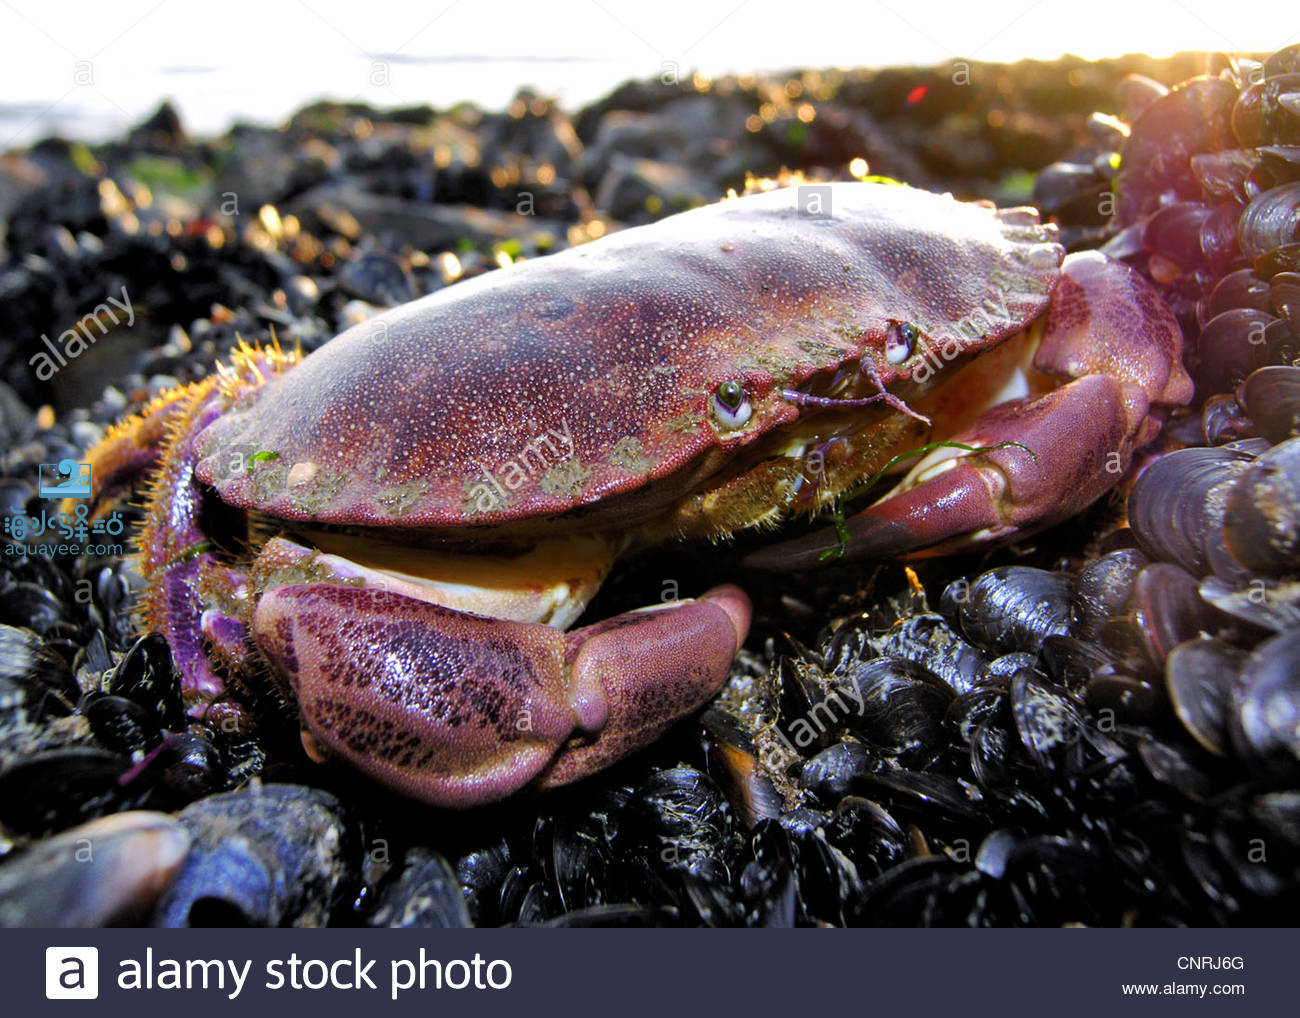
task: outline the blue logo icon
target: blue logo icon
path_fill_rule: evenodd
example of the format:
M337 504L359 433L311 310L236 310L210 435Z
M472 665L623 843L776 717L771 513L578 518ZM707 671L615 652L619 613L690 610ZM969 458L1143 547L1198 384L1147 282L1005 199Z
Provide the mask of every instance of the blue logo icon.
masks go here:
M91 466L87 463L80 463L71 459L65 459L57 463L41 463L39 469L39 498L88 498L91 494Z

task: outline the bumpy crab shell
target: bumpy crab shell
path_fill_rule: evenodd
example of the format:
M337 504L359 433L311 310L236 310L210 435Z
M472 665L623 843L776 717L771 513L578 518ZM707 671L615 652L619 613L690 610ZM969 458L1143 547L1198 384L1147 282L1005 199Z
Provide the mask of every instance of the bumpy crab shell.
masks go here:
M1032 210L999 211L899 185L841 183L779 190L710 206L456 285L350 329L287 373L243 397L198 438L198 476L230 504L287 519L370 526L462 527L565 514L675 475L680 489L719 466L722 455L798 418L801 411L781 394L858 357L871 356L884 386L905 392L921 364L952 361L999 342L1044 313L1063 252ZM482 505L471 494L501 465L547 434L560 455L547 458L499 502ZM754 412L742 426L728 429L712 411L717 386L730 379L742 382ZM898 349L900 323L916 325L917 340Z

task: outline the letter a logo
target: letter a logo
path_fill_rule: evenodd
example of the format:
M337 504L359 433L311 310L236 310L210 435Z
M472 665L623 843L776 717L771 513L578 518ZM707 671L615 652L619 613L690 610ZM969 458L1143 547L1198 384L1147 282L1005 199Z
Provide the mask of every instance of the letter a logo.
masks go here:
M94 947L49 947L46 951L46 999L82 999L89 1000L98 998L98 950Z

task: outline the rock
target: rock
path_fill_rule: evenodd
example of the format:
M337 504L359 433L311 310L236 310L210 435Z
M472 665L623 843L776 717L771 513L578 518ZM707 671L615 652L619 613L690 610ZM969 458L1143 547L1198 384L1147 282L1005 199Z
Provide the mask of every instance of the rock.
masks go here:
M364 252L345 264L340 273L339 283L344 292L373 304L383 306L394 306L414 299L417 295L416 285L409 272L397 259L389 255L375 252Z
M9 385L0 382L0 447L9 449L31 438L36 429L34 416L26 404Z
M154 151L172 152L189 146L189 139L183 127L179 114L170 101L164 100L149 117L131 130L128 137L128 145Z
M646 159L635 159L615 154L594 195L595 204L615 219L632 224L644 223L709 201L707 185L701 184L690 171L680 166Z
M463 240L478 244L490 244L546 228L549 224L534 217L469 206L428 204L363 191L353 184L344 183L318 186L286 203L286 210L296 215L309 230L331 229L342 217L351 219L363 233L381 235L388 233L417 250L436 251L455 249Z

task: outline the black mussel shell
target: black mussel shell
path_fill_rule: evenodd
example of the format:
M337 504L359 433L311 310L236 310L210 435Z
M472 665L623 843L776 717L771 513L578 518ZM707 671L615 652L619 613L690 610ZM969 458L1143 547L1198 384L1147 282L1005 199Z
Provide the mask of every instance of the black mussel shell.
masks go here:
M1300 333L1300 272L1282 272L1274 276L1269 283L1269 300L1272 310L1287 323L1288 328L1294 333Z
M1182 743L1147 735L1140 739L1138 746L1138 757L1155 780L1176 790L1194 801L1203 802L1211 798L1219 788L1208 770L1214 759L1190 743Z
M1191 157L1190 163L1204 195L1207 200L1234 203L1243 201L1246 193L1246 182L1261 160L1254 150L1242 149L1229 149L1222 151L1199 154Z
M1072 222L1090 221L1099 226L1104 220L1097 211L1100 205L1098 198L1106 182L1091 162L1083 163L1060 161L1046 168L1036 176L1033 189L1033 205L1045 213L1062 216Z
M1146 250L1189 268L1201 265L1210 253L1202 245L1202 232L1211 216L1211 209L1198 202L1175 202L1158 208L1146 221L1143 234L1143 245ZM1235 227L1235 213L1231 220Z
M1123 121L1109 114L1096 112L1089 114L1086 123L1089 134L1097 147L1103 150L1092 162L1100 160L1105 164L1104 169L1099 169L1098 173L1104 173L1108 180L1113 176L1115 168L1114 158L1129 136L1129 128ZM1085 158L1080 155L1074 158Z
M1244 663L1233 691L1229 722L1229 730L1234 747L1243 758L1262 769L1294 776L1300 771L1300 629L1292 629L1268 640L1256 647Z
M982 810L978 794L960 781L945 774L890 770L866 776L865 787L871 798L882 802L900 821L914 823L925 831L933 825L963 824L982 819Z
M1300 72L1300 44L1294 44L1274 52L1266 59L1262 67L1262 72L1265 78L1274 78L1284 74Z
M100 693L91 693L84 697L78 709L88 721L98 741L107 748L122 753L142 752L155 746L163 736L155 718L147 709L124 697Z
M1234 473L1208 491L1204 505L1204 548L1210 571L1227 582L1244 585L1252 579L1251 571L1230 553L1224 524L1228 502L1237 482L1237 477L1246 475L1248 467L1239 474ZM1243 451L1250 442L1262 441L1256 439L1231 443L1233 451Z
M554 817L551 823L539 822L534 834L534 856L541 864L548 900L548 912L579 910L604 903L604 889L607 885L605 844L602 836L594 828L589 817L575 817L562 814Z
M1193 155L1231 148L1231 114L1238 90L1227 80L1203 77L1183 83L1179 88L1151 102L1133 123L1116 184L1117 201L1116 226L1123 227L1136 222L1171 200L1194 201L1201 197L1201 188L1190 162Z
M753 927L789 928L794 926L799 912L797 877L793 850L788 832L776 821L766 820L757 826L747 846L749 858L744 864L739 877L740 892L744 903L743 925Z
M1222 757L1228 750L1227 720L1233 688L1246 656L1244 652L1228 644L1212 639L1192 639L1177 646L1167 657L1165 671L1167 687L1172 705L1184 727L1206 750Z
M709 773L725 790L740 823L747 828L753 828L758 820L779 818L783 805L782 798L769 774L751 737L722 705L716 702L708 707L700 718L708 751ZM785 748L777 744L776 749L785 753Z
M474 849L459 858L456 865L457 879L464 895L469 913L475 925L498 925L500 921L496 906L501 893L501 886L512 869L511 849L508 841L503 837L487 847Z
M625 835L637 843L649 845L648 855L667 868L691 870L718 858L731 834L733 822L727 798L709 776L691 767L681 766L656 772L638 787L628 805L628 825Z
M1234 395L1227 394L1216 394L1208 398L1202 408L1201 419L1202 434L1206 445L1217 446L1252 436L1255 432L1254 423L1246 414Z
M0 771L0 821L13 832L36 836L63 829L77 823L138 804L137 798L147 793L123 784L122 780L129 766L128 758L93 746L71 746L41 751L13 762Z
M1212 843L1234 878L1245 891L1247 900L1276 898L1292 885L1291 873L1268 858L1268 852L1260 853L1259 827L1252 821L1242 818L1235 809L1221 811L1211 832Z
M154 925L166 927L225 926L229 927L268 926L318 927L325 924L336 907L351 899L358 866L359 851L334 796L322 790L293 785L253 785L239 791L208 796L183 809L178 818L192 836L192 846L176 878L155 911Z
M43 635L48 634L68 617L67 608L57 595L44 587L35 583L23 581L11 584L0 591L0 623L28 629Z
M979 686L995 685L1008 686L1016 673L1023 669L1037 670L1039 660L1038 656L1024 651L1015 651L991 660L980 676Z
M981 875L942 855L930 855L907 860L891 868L868 884L854 916L855 924L874 926L944 926L959 923L962 907L970 908L969 894L963 894L964 889L977 890Z
M953 701L944 720L953 732L958 742L963 745L969 744L980 725L987 721L992 721L996 724L1004 715L1008 702L1008 690L998 686L983 686L972 690Z
M847 739L818 752L802 766L799 783L829 806L833 806L856 790L860 791L863 779L880 768L881 764L868 748L858 740Z
M1266 79L1243 90L1237 98L1231 114L1232 130L1241 144L1250 147L1268 143L1292 143L1300 141L1300 119L1291 114L1279 98L1300 91L1300 73L1289 72L1269 75Z
M1238 308L1221 313L1207 323L1199 336L1197 350L1200 362L1197 372L1201 386L1211 392L1229 391L1241 383L1251 372L1272 362L1276 354L1275 345L1280 339L1271 329L1281 321L1270 312L1247 308Z
M1263 825L1277 833L1294 847L1300 847L1300 790L1290 789L1282 791L1265 793L1256 797L1249 806L1250 815Z
M1234 558L1249 568L1267 575L1290 573L1300 570L1300 437L1281 443L1257 458L1237 480L1228 496L1223 526L1227 547Z
M224 787L225 775L221 756L205 729L193 725L189 730L169 737L157 763L165 790L173 796L177 804L189 802Z
M47 648L42 640L30 630L0 624L0 677L12 680L26 692L28 709L38 716L70 713L81 695L71 670L61 656Z
M943 616L931 612L909 616L871 643L878 654L903 658L920 664L947 684L959 695L975 686L987 663L985 655L953 631Z
M1253 261L1276 249L1300 241L1300 183L1292 182L1268 190L1253 198L1241 214L1237 227L1241 250Z
M1255 263L1256 272L1270 278L1278 274L1292 272L1300 272L1300 243L1291 243L1275 248L1258 258Z
M126 811L91 821L13 853L0 864L0 928L86 928L132 924L148 917L157 899L172 880L189 848L190 838L184 827L171 817L157 812Z
M969 740L971 774L982 789L989 791L1005 786L1008 782L1016 752L1013 742L1016 737L1009 732L1007 725L1000 718L990 717L977 724Z
M1207 266L1214 271L1222 271L1240 260L1241 255L1237 233L1237 224L1240 208L1234 203L1222 203L1213 207L1201 225L1198 240L1199 252Z
M1086 714L1077 702L1062 690L1042 681L1031 672L1022 672L1014 679L1011 690L1011 710L1020 740L1032 760L1045 772L1059 771L1065 775L1080 772L1089 754L1089 744L1099 739L1090 730Z
M1265 438L1258 437L1244 439L1227 444L1224 449L1252 460L1269 451L1272 446Z
M847 796L840 800L829 823L827 834L830 841L858 861L860 871L866 863L877 873L901 861L906 855L908 843L907 835L896 819L876 802L858 796Z
M937 758L945 741L942 719L955 694L951 687L921 665L897 657L882 657L855 665L836 677L850 685L857 698L842 698L855 712L844 720L848 726L907 768L923 769Z
M1271 146L1261 146L1256 150L1261 158L1262 167L1271 175L1273 181L1278 185L1300 179L1300 145L1275 145Z
M129 698L152 712L166 731L177 731L185 727L185 713L181 693L180 675L174 665L169 645L161 634L151 633L136 641L109 675L105 676L104 685L107 692Z
M1183 449L1162 457L1148 467L1137 480L1128 499L1128 515L1131 528L1141 548L1154 559L1180 564L1199 577L1210 570L1205 543L1213 532L1205 506L1212 488L1236 474L1243 473L1248 464L1247 458L1227 447Z
M1165 696L1155 683L1114 670L1099 673L1089 681L1085 694L1085 702L1090 712L1102 718L1110 718L1129 723L1143 723L1154 719L1165 707Z
M832 818L832 814L801 808L784 815L779 822L788 835L797 881L800 923L844 925L846 921L845 911L859 898L863 889L863 882L853 861L828 838L827 828Z
M1134 618L1146 642L1153 663L1160 665L1175 646L1202 633L1213 635L1228 628L1230 621L1200 597L1198 580L1185 570L1171 563L1159 562L1144 568L1135 581L1131 604Z
M1150 562L1148 555L1139 549L1131 548L1111 552L1089 563L1075 575L1072 608L1075 620L1075 632L1082 638L1095 640L1107 618L1124 613L1129 600L1133 582L1142 568Z
M1115 87L1115 95L1122 112L1123 120L1130 124L1134 123L1152 104L1170 92L1169 87L1145 75L1131 73L1125 75Z
M1202 328L1217 315L1236 309L1253 309L1266 312L1272 309L1269 281L1260 278L1252 269L1247 268L1234 271L1223 276L1205 299L1199 302L1197 311L1199 324Z
M1082 693L1094 677L1101 671L1110 669L1113 663L1107 653L1096 644L1069 636L1049 636L1044 640L1039 656L1047 676L1055 684L1074 694Z
M1200 586L1201 597L1220 611L1234 618L1266 631L1280 632L1293 627L1300 627L1300 581L1253 577L1235 586L1218 576L1205 579Z
M1070 625L1072 578L1067 574L1021 566L1003 566L981 574L970 587L968 594L959 604L958 613L964 634L977 645L1009 651L1018 650L1036 653L1047 636L1067 634Z

